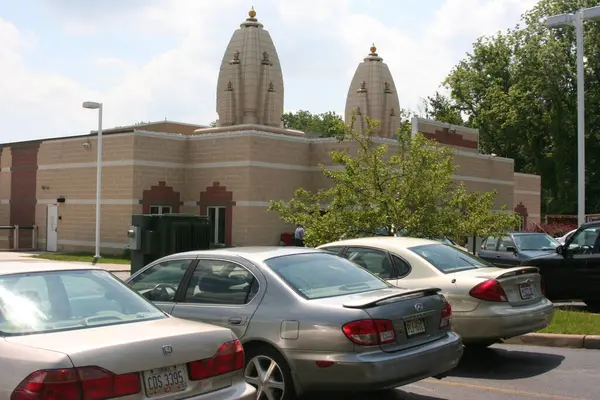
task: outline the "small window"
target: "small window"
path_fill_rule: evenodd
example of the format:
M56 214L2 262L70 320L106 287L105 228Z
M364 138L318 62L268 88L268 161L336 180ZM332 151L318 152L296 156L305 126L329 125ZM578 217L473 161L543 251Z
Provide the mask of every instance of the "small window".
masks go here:
M443 273L447 274L465 270L492 267L493 265L469 253L463 251L453 246L442 244L429 244L411 247L407 249L419 256Z
M210 239L211 243L225 244L226 240L226 207L220 207L208 207L207 209L211 227L210 234Z
M397 256L393 255L392 254L392 259L395 267L398 274L398 277L402 277L409 274L411 270L411 268L409 264L404 260Z
M322 250L330 253L335 255L339 255L343 249L343 247L339 246L332 246L330 247L323 247L318 249L321 250Z
M155 301L174 301L175 295L182 280L190 264L191 260L170 260L155 265L144 271L138 275L129 282L129 286L150 300Z
M193 275L186 290L185 303L242 305L250 302L258 293L259 283L256 277L247 269L235 263L217 260L201 260L196 267Z
M368 270L372 273L383 279L389 279L397 277L397 274L386 252L378 250L363 248L348 248L346 254L346 258Z
M482 250L491 251L496 251L497 239L493 237L488 237L482 244L481 248Z
M150 207L150 214L155 215L169 214L172 213L172 208L171 206L157 205L153 205L151 206Z

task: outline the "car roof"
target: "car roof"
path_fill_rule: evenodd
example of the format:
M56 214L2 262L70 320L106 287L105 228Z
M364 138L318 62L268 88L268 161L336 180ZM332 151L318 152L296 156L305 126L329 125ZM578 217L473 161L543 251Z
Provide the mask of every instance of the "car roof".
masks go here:
M20 260L18 261L4 261L0 262L0 276L5 275L23 273L48 272L57 271L80 270L103 270L102 268L86 263L65 262L33 261Z
M334 246L374 246L389 249L400 247L406 248L424 245L436 244L439 245L444 245L438 241L428 239L408 237L380 236L375 237L370 237L351 239L344 240L328 243L325 246L329 247Z
M167 259L171 257L175 258L179 258L183 256L193 256L191 257L205 256L228 257L235 256L243 258L256 263L264 262L265 260L277 257L291 255L317 253L323 253L323 251L312 248L289 246L250 246L246 247L237 247L209 250L198 250L174 254L164 258Z

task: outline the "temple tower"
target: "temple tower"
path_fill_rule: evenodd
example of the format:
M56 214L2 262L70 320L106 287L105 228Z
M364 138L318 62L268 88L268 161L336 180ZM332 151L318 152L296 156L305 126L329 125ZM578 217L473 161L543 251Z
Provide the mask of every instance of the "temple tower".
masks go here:
M269 33L256 18L256 13L253 7L248 14L249 16L234 33L227 47L221 64L217 86L217 112L219 116L216 126L229 126L245 124L254 124L278 127L283 127L281 119L283 113L284 95L283 75L277 52Z

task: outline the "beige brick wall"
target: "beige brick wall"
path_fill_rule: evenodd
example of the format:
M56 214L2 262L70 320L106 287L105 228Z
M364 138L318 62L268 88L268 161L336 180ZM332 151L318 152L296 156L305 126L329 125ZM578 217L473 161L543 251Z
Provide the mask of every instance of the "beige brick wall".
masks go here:
M523 203L527 208L528 216L529 214L528 220L539 224L541 220L541 177L537 175L529 174L515 173L514 176L515 187L513 204L513 208L518 206L519 203Z
M268 212L266 207L244 206L235 206L233 210L233 215L234 221L232 242L235 246L256 245L279 245L280 239L280 235L285 232L293 232L294 226L281 220L275 212Z
M74 163L83 163L96 162L97 156L97 136L88 136L90 137L72 138L60 140L48 140L41 143L38 154L38 165ZM103 136L103 162L111 161L128 160L132 159L134 150L134 135L130 134L108 134ZM88 148L84 147L84 143L91 143Z

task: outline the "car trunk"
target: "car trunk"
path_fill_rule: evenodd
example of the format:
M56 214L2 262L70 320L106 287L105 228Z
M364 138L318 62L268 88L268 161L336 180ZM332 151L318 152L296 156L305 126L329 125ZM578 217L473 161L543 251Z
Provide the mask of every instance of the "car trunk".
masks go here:
M233 335L228 329L172 318L164 318L158 320L128 323L116 325L31 335L6 337L7 341L16 344L64 353L70 357L75 367L94 365L118 374L143 371L155 368L184 364L188 362L212 357L223 343L234 340ZM162 346L170 346L170 355L169 349L165 350Z
M500 283L506 294L508 303L513 306L523 306L532 304L538 302L543 298L541 277L538 272L538 268L534 267L516 267L507 269L493 268L487 268L460 272L461 274L470 275L476 278L489 279L495 279Z
M382 350L388 352L393 352L427 343L445 336L449 329L439 329L442 311L445 305L445 301L439 293L438 287L412 290L398 289L383 289L355 296L350 296L342 301L345 308L363 309L372 319L391 320L396 334L396 342L379 345Z

